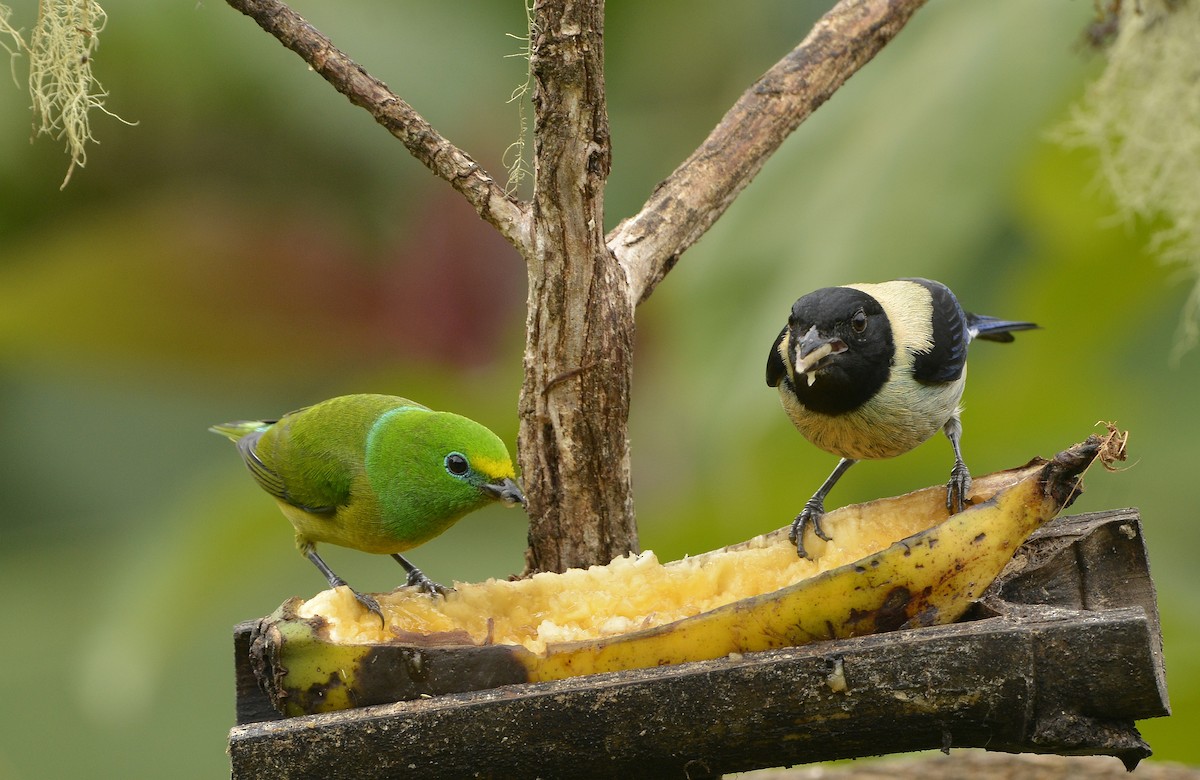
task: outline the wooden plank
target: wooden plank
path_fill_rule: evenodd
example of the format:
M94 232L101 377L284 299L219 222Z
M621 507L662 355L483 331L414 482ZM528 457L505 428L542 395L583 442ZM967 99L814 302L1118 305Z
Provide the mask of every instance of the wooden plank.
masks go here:
M1069 752L1111 753L1135 762L1149 753L1132 726L1135 719L1164 714L1161 702L1143 692L1154 689L1149 653L1149 625L1141 608L1127 608L1034 623L998 618L909 632L861 638L667 668L614 673L238 726L230 737L234 777L325 778L458 777L701 777L770 766L963 745L1013 751L1059 749L1047 738L1065 733ZM1086 677L1070 673L1081 657L1090 660ZM1053 708L1041 707L1046 690L1053 691ZM1093 668L1117 669L1120 674L1090 675ZM1070 711L1056 702L1078 701ZM1087 727L1102 726L1094 739Z
M241 623L234 627L234 644L237 723L243 723L278 719L282 717L260 688L249 659L252 632L258 621L253 620Z
M574 776L701 777L768 766L950 746L978 746L996 750L1118 755L1130 765L1150 753L1133 721L1168 714L1157 615L1139 519L1132 509L1057 520L1032 538L982 601L975 621L705 662L523 685L284 720L251 722L274 712L248 676L244 640L238 638L239 721L229 737L234 777L330 778Z
M1158 618L1156 596L1137 509L1126 508L1059 518L1032 534L981 600L985 604L1000 602L992 613L1013 612L1016 605L1046 605L1075 610L1094 610L1126 606L1141 606L1157 625Z

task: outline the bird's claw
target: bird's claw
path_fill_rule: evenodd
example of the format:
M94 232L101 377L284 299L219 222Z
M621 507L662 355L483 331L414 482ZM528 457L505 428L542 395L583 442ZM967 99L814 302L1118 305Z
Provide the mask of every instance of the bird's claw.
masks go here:
M426 593L432 596L440 596L444 597L453 589L443 586L427 577L420 569L414 567L408 572L407 581L407 585L411 587L416 587L422 592Z
M386 621L378 601L372 596L368 594L359 592L351 587L351 591L360 604L380 619L382 627L386 625Z
M946 507L951 514L956 514L964 510L967 505L967 498L972 486L972 479L966 464L959 460L952 469L951 476L947 486Z
M822 526L821 519L824 514L823 501L815 497L807 502L802 510L793 521L789 534L789 538L796 546L798 556L811 560L813 556L805 550L803 539L806 528L811 528L816 536L823 541L831 541L831 537L827 535Z

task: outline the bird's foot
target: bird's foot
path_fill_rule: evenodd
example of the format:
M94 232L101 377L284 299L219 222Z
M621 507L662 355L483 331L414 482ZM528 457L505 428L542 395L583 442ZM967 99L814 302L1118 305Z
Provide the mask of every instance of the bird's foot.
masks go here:
M416 587L422 592L435 596L439 595L444 597L453 589L443 586L427 577L420 569L413 567L408 571L407 580L407 586Z
M955 514L964 510L968 504L967 498L972 486L972 479L965 463L959 459L952 469L950 480L947 485L947 492L946 505L949 512Z
M821 519L824 515L823 500L815 496L807 502L802 510L793 521L789 534L789 538L796 546L798 556L811 560L813 556L805 550L803 539L805 530L810 527L818 538L826 542L831 541L831 537L826 534L821 524Z
M386 621L378 601L372 596L368 594L359 592L351 587L351 591L360 604L380 619L381 627L386 626Z
M300 550L321 572L325 577L330 587L335 589L344 586L348 587L355 597L357 601L369 611L379 617L382 625L387 625L379 604L375 598L365 593L361 593L347 585L346 581L332 571L316 551L314 544L305 542L301 545Z

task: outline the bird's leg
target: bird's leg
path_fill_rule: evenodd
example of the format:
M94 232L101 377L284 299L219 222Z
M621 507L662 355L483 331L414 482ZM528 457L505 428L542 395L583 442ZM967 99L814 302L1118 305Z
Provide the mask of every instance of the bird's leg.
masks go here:
M854 459L842 458L831 474L816 492L805 504L802 510L792 523L788 538L796 545L797 553L800 557L812 559L804 548L803 539L805 528L811 527L816 536L823 541L831 540L822 527L821 519L824 514L824 500L835 484L848 469L858 461Z
M392 557L407 571L407 585L416 587L420 590L431 595L440 595L444 597L451 590L431 580L420 570L399 554L392 554Z
M332 571L315 550L315 546L310 543L302 546L301 551L321 572L327 580L331 588L345 586L349 587L346 582ZM385 624L385 620L379 604L375 598L369 595L350 588L356 599L367 609L379 617L381 624Z
M955 457L955 461L947 487L946 505L949 512L953 514L963 511L966 505L967 497L971 489L972 481L969 471L962 457L960 443L962 432L962 427L959 417L956 413L944 424L944 431L952 446Z

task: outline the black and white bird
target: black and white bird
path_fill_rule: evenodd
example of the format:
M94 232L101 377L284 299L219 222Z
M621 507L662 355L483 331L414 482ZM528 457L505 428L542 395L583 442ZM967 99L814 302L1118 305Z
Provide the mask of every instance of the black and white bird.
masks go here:
M952 445L955 461L947 488L947 509L953 513L963 510L972 482L961 452L960 400L964 389L968 344L975 338L1001 342L1013 341L1012 332L1036 328L1035 323L1003 320L965 312L945 284L915 277L874 284L856 284L818 289L797 300L767 359L766 384L778 388L784 410L801 434L816 446L842 459L794 520L790 533L800 556L807 557L802 537L809 526L820 539L830 541L821 525L825 498L841 476L859 460L890 458L910 451L942 429Z

